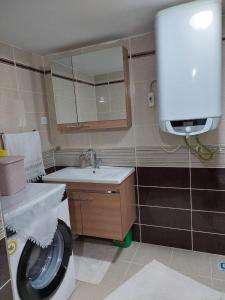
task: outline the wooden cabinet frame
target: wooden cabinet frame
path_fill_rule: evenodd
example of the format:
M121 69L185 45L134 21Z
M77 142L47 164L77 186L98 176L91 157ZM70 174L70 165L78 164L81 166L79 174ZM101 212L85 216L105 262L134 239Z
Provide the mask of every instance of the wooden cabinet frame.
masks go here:
M72 183L70 182L66 183L67 194L69 203L70 216L71 226L73 234L84 235L117 240L122 241L135 221L136 217L136 203L134 185L134 173L120 184L106 184L84 183Z
M92 130L118 129L129 128L132 126L131 100L130 93L130 88L129 69L129 65L128 50L124 47L122 47L123 55L124 78L125 95L126 109L126 113L127 119L107 120L95 121L83 122L73 123L57 124L57 129L61 132L83 131Z

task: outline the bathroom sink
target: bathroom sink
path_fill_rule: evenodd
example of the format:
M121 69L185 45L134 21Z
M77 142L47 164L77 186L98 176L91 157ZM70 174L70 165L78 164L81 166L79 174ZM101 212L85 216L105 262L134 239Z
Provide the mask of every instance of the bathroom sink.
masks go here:
M120 184L130 175L134 172L134 168L122 167L118 167L102 166L96 169L92 168L84 168L68 167L50 174L43 177L43 182L76 182L97 183Z

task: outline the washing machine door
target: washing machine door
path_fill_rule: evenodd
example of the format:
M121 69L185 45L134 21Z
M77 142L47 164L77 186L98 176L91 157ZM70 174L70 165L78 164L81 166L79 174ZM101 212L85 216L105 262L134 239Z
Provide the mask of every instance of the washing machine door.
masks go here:
M53 296L61 284L64 278L69 262L70 257L72 254L72 237L70 229L63 221L59 220L58 225L52 244L46 248L42 248L30 241L27 242L23 250L19 263L17 271L17 287L19 295L22 300L48 299Z

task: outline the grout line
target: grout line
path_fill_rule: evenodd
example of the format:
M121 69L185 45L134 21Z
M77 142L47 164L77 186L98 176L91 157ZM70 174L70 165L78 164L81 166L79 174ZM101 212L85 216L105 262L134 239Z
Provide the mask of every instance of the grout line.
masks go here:
M132 254L132 258L130 259L128 267L125 273L124 272L123 280L125 279L132 265L132 264L136 264L134 263L134 259L136 256L137 252L138 252L141 245L140 241L138 244L138 246L133 255ZM142 264L138 264L137 262L137 266L138 265L144 266Z
M213 211L207 210L193 209L194 212L211 213L214 214L212 213L217 214L225 214L225 211Z
M190 185L190 189L189 193L190 197L190 201L191 215L191 240L192 252L194 249L194 245L193 230L193 212L192 207L193 209L192 204L192 193L191 189L192 183L192 177L191 162L191 155L190 148L188 152L189 154L188 158L189 160L189 173Z
M164 209L179 210L184 211L188 211L192 210L190 208L186 208L172 207L163 206L151 205L145 205L141 204L138 206L142 207L155 208ZM225 215L225 212L224 213Z
M136 135L136 126L133 126L133 130L134 148L135 166L135 174L137 185L137 195L138 213L138 220L140 225L141 221L140 206L139 207L140 202L140 198L138 184L138 173L137 158L137 154ZM129 55L131 58L128 62L129 66L130 82L129 87L131 102L131 114L135 113L134 112L134 86L133 77L132 58L133 60L131 53L131 37L129 40ZM142 242L142 234L141 227L139 224L139 233L140 242Z
M171 248L171 252L168 265L171 266L174 255L174 248Z
M137 223L133 223L140 226L142 226L158 228L173 230L183 231L190 232L192 231L189 229L180 228L176 227L172 227L157 225L138 223L140 224ZM199 233L213 235L217 235L225 237L225 233L212 232L196 230L193 230L193 233Z
M211 285L213 288L213 271L212 260L210 257L210 273Z
M198 233L208 234L211 235L209 234L214 235L219 235L225 237L225 233L210 232L206 231L193 230L193 232Z
M11 280L12 279L8 279L8 281L6 281L0 288L0 292Z
M225 211L215 211L199 209L188 208L173 207L165 206L149 205L143 204L139 204L140 208L141 207L156 208L165 209L177 210L188 211L204 213L219 214L224 214L225 216Z
M150 186L142 185L137 185L140 187L148 188L152 188L167 189L177 189L184 190L188 190L191 188L187 187L173 187L167 186L169 187L163 186L156 186L148 185Z
M184 231L191 232L191 231L190 229L186 229L174 227L169 227L157 225L145 224L138 224L141 226L153 227L158 228L168 229L175 230Z
M221 192L225 192L225 189L212 189L198 188L192 188L192 190L201 191L206 191ZM217 169L216 167L215 169Z

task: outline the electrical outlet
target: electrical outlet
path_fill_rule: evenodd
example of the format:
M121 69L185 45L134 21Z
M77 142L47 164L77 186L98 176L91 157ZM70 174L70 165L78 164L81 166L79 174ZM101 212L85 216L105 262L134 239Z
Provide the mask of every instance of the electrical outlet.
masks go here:
M149 93L148 94L148 103L149 107L154 107L155 103L155 99L154 94L155 93L151 92Z
M42 125L47 125L48 123L48 118L46 116L42 116L40 119L41 126Z

